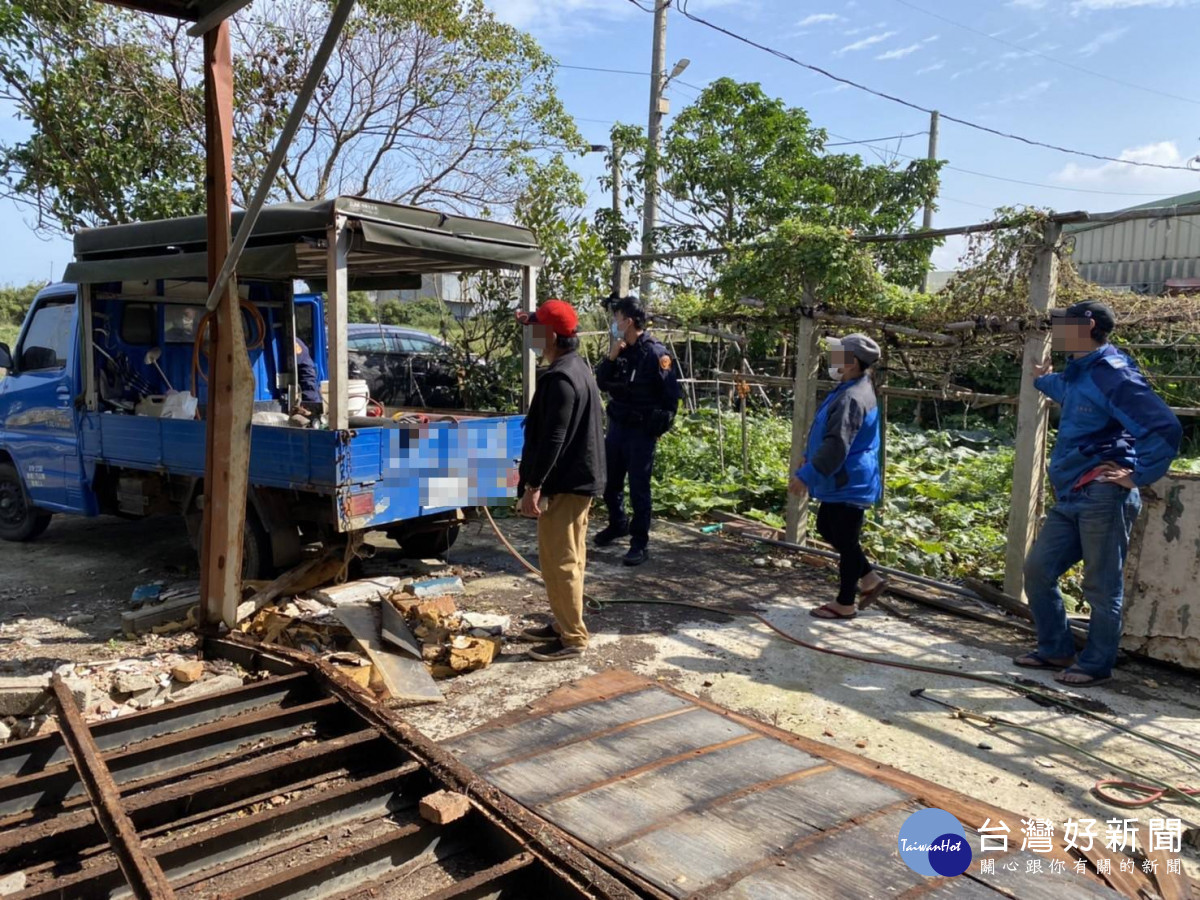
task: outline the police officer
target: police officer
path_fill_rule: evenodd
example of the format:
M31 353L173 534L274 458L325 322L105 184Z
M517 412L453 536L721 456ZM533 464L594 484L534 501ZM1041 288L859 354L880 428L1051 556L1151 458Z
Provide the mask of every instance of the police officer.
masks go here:
M608 357L598 366L596 374L600 389L608 393L608 429L605 442L607 475L604 499L609 511L609 525L595 536L596 546L606 546L623 537L630 536L630 549L623 559L625 565L636 566L646 561L652 505L651 480L657 440L672 426L681 395L678 373L664 345L645 330L646 314L636 297L610 299L613 318L611 329L613 344ZM624 488L628 475L633 517L627 518L624 506Z

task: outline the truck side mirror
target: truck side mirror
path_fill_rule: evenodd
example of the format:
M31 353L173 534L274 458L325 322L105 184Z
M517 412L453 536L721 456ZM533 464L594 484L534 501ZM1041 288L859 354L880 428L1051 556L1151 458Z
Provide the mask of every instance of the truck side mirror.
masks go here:
M10 349L6 343L0 342L0 369L11 370L13 367L13 361Z

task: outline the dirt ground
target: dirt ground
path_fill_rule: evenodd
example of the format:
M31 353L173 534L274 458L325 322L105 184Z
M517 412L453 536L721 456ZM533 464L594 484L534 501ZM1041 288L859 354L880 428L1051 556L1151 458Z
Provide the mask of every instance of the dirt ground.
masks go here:
M1151 817L1182 819L1188 829L1183 857L1190 873L1200 872L1200 818L1194 805L1169 802L1133 812L1102 804L1089 791L1096 780L1120 776L1117 765L1175 784L1200 784L1197 767L1093 720L1044 706L1006 689L955 678L845 660L785 643L756 621L679 607L617 604L588 614L593 643L583 659L552 664L532 662L513 641L491 667L440 683L446 702L407 710L405 715L434 739L444 739L527 704L572 679L613 668L630 669L804 736L847 749L1029 817L1055 822L1095 818L1102 843L1107 819L1137 818L1145 842ZM591 552L587 588L598 599L660 599L754 608L785 631L811 643L886 659L1004 677L1022 675L1053 692L1050 676L1012 668L1010 657L1027 646L1024 635L894 600L908 620L874 609L849 622L814 621L807 612L836 594L831 573L802 567L782 568L790 556L735 539L700 537L656 522L650 562L635 570L620 565L620 547ZM125 640L118 625L133 587L151 581L196 578L195 563L181 524L171 520L132 522L58 518L38 543L0 546L0 674L33 674L70 662L149 656L188 646L189 635ZM1129 729L1191 748L1200 748L1200 678L1146 663L1126 660L1113 683L1078 695ZM458 598L460 609L512 615L514 629L545 620L547 610L541 585L511 558L484 523L465 528L448 561L465 569L468 595ZM1104 758L1100 764L1039 735L1007 729L987 729L952 716L925 696L1042 729ZM499 524L523 555L536 562L533 523L506 519ZM371 536L381 552L366 563L368 575L402 568L398 553L380 534ZM1009 821L1013 839L1020 840L1022 822Z

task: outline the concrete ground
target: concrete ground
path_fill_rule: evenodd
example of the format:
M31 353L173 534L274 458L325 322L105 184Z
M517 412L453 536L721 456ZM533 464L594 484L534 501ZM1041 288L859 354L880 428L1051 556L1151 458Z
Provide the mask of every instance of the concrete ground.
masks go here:
M1144 843L1151 817L1183 819L1188 831L1183 859L1194 876L1200 869L1200 818L1193 804L1167 803L1128 812L1098 802L1089 791L1095 780L1119 776L1118 764L1174 784L1200 785L1197 767L1091 719L1043 706L1012 691L964 680L847 660L788 644L756 621L667 606L615 605L587 615L594 642L582 660L549 664L529 661L511 641L492 667L441 683L447 702L405 711L415 724L436 740L457 734L531 702L570 680L612 668L627 668L798 734L850 750L1029 817L1050 819L1059 830L1067 819L1096 819L1101 842L1109 818L1137 818ZM814 621L807 611L835 596L831 572L755 565L756 558L790 559L733 538L703 538L656 523L650 563L635 570L620 566L621 547L595 551L589 560L588 589L596 598L667 599L756 609L780 628L808 642L878 658L1004 677L1023 676L1053 692L1059 688L1047 674L1014 669L1009 658L1026 647L1024 635L895 600L906 621L874 609L849 622ZM87 521L59 518L37 544L0 546L0 674L46 671L64 662L161 652L162 637L134 644L118 637L119 617L133 586L150 580L195 577L195 565L181 527L172 522ZM1132 660L1120 668L1114 683L1075 694L1136 733L1200 749L1200 678ZM521 569L485 526L471 525L450 554L450 563L463 567L469 590L460 608L513 615L515 627L543 620L547 609L540 583ZM1037 735L973 725L910 693L917 689L946 702L1046 730L1106 759L1098 764ZM499 524L520 550L536 563L533 523L506 519ZM385 572L400 561L382 535L371 537L382 548L367 572ZM72 627L64 621L81 614L95 619ZM1019 841L1022 823L1005 822Z

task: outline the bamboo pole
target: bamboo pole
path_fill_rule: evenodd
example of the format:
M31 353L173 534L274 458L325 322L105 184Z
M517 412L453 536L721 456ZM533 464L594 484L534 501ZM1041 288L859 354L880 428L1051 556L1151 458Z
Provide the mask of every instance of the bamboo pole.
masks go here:
M799 467L804 456L808 433L816 414L816 369L819 362L818 338L816 324L811 317L802 315L797 326L795 356L797 365L793 389L794 391L790 464L789 473L795 472ZM804 499L788 494L785 536L789 542L798 542L802 540L807 529L808 505L807 494Z

